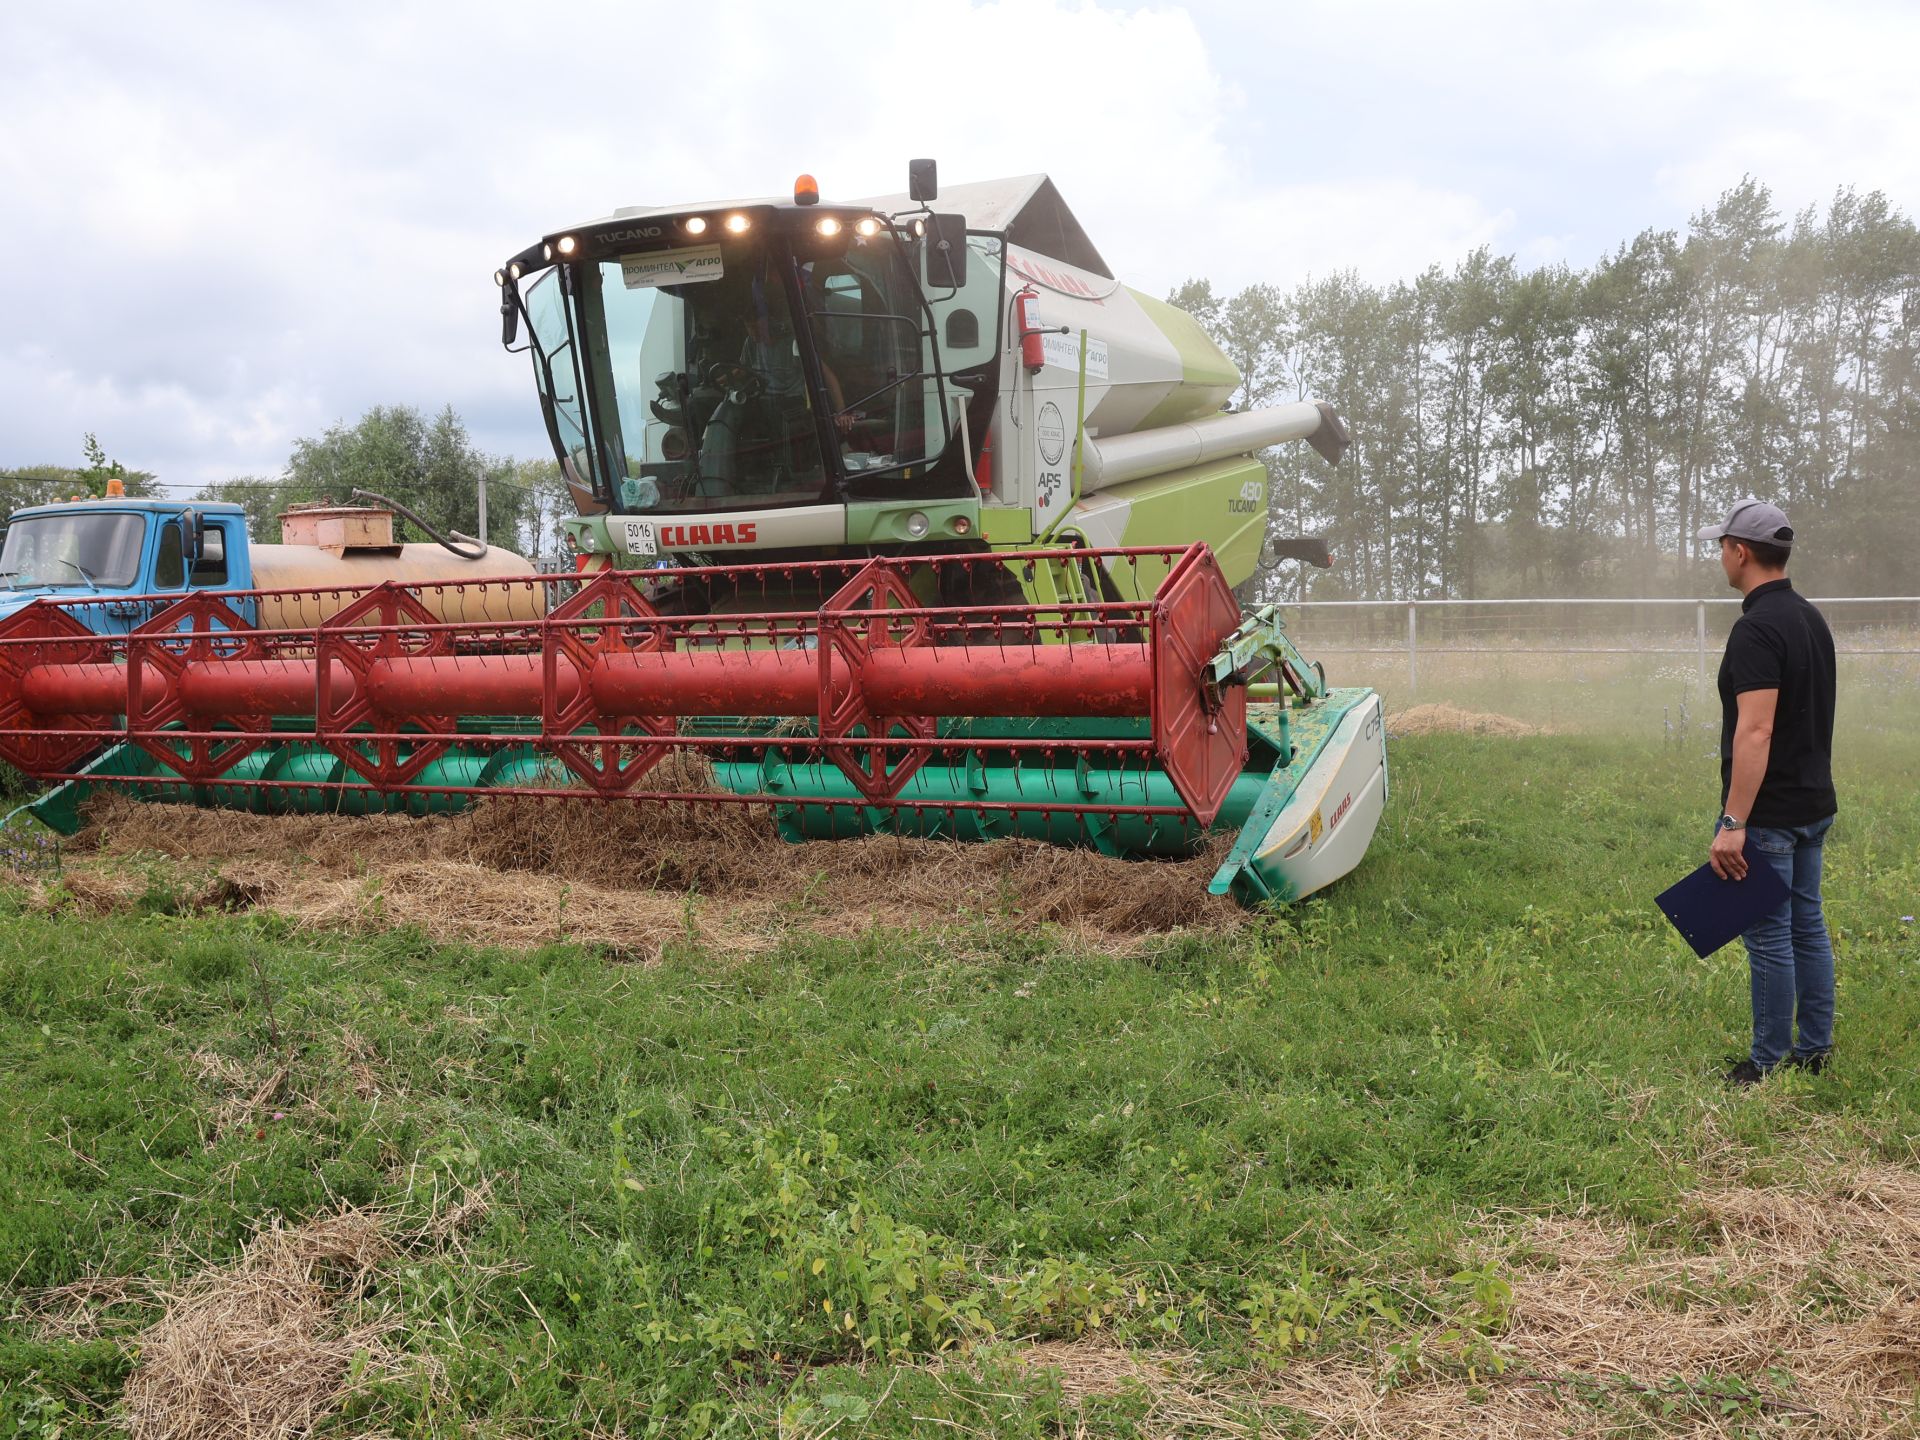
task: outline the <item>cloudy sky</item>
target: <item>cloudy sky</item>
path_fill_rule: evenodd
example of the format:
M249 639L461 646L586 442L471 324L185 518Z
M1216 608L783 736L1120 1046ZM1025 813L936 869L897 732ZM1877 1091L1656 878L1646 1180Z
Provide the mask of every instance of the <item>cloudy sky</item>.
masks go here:
M526 361L499 351L492 268L534 237L617 206L784 192L797 170L813 171L830 199L903 189L907 158L931 154L951 181L1048 170L1123 279L1156 293L1199 273L1226 287L1353 269L1376 281L1409 275L1485 243L1529 261L1585 263L1645 226L1676 226L1750 171L1791 211L1850 183L1920 211L1920 107L1912 100L1920 5L1857 3L1413 3L1409 0L1135 6L1054 0L825 0L818 4L653 0L540 7L463 4L67 4L0 6L0 205L17 260L7 321L0 329L0 465L79 463L82 431L95 431L113 456L180 486L279 469L293 441L382 403L455 406L485 449L529 458L545 452Z

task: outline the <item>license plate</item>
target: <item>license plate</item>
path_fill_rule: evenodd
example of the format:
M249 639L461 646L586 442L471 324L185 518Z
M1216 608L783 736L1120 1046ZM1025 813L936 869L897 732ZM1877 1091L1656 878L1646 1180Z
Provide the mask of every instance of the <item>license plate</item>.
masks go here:
M658 552L658 535L656 523L652 521L630 519L618 522L622 528L624 548L627 553L639 556L655 556Z

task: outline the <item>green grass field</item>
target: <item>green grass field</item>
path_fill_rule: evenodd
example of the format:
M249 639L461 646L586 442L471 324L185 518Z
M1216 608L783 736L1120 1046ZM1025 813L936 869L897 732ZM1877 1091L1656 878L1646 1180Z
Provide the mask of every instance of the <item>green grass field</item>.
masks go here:
M1718 789L1708 740L1651 737L1417 738L1395 744L1391 809L1365 867L1319 900L1224 935L1177 935L1116 956L984 916L968 927L826 940L797 925L774 952L745 958L683 945L646 967L582 946L523 953L438 946L416 931L313 934L269 914L184 914L162 879L123 914L83 915L10 890L0 948L0 1437L110 1434L147 1328L189 1279L232 1265L257 1231L359 1206L380 1214L388 1249L342 1298L339 1323L379 1316L316 1433L339 1435L986 1435L1343 1433L1285 1390L1290 1367L1357 1366L1384 1387L1455 1386L1463 1407L1495 1402L1532 1363L1511 1348L1527 1221L1576 1214L1686 1253L1711 1243L1695 1199L1705 1184L1795 1186L1824 1164L1911 1166L1920 1129L1920 809L1911 741L1867 734L1847 748L1827 893L1842 978L1838 1066L1729 1095L1717 1073L1746 1044L1746 970L1738 948L1700 962L1671 935L1650 897L1703 855ZM1553 1378L1554 1404L1621 1433L1781 1432L1811 1376L1790 1357L1625 1382L1596 1370ZM1149 1383L1079 1384L1074 1351L1178 1364L1184 1411ZM1865 1291L1830 1278L1778 1301L1848 1322ZM1669 1310L1761 1303L1734 1279L1668 1296Z

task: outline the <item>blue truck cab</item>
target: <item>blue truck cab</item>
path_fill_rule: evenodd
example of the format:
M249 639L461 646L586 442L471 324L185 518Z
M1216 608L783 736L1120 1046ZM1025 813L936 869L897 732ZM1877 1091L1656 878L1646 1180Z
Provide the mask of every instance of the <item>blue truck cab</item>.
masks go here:
M241 506L229 503L117 497L24 507L9 518L0 557L0 621L41 597L82 602L68 607L73 616L100 633L126 633L138 627L178 598L199 590L245 590L254 588L246 516Z

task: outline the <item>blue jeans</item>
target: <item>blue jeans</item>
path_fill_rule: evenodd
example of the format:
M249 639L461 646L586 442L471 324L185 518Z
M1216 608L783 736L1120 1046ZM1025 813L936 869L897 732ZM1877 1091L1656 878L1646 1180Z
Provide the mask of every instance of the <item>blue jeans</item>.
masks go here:
M1789 888L1789 900L1742 934L1750 961L1753 1028L1751 1060L1764 1072L1792 1055L1803 1059L1831 1049L1835 1002L1834 960L1822 912L1821 881L1824 838L1834 820L1828 818L1799 827L1747 827L1753 848L1761 853Z

